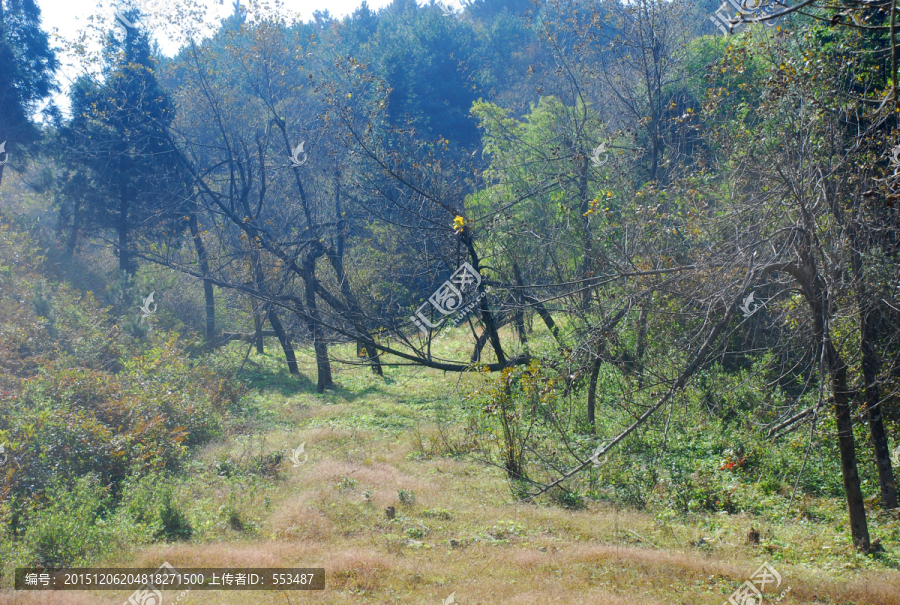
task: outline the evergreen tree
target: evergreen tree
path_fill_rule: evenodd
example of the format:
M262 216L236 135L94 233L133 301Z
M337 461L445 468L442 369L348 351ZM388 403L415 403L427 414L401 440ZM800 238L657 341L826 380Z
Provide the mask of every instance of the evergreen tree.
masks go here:
M180 177L176 156L166 133L175 113L168 96L158 82L146 32L128 27L124 41L111 36L107 39L106 62L99 82L86 77L78 79L71 91L72 120L61 132L66 144L70 172L80 177L71 180L72 184L89 182L88 190L80 197L83 206L75 212L74 223L98 230L113 230L117 237L116 247L120 270L132 274L136 268L131 253L136 235L150 236L170 230L177 217L181 216L179 199L184 197L183 181ZM132 24L138 15L130 11L127 16Z
M5 152L10 153L31 150L39 137L39 130L32 119L37 104L48 97L57 88L52 77L59 64L53 51L50 47L47 34L40 28L41 18L39 9L33 0L0 0L0 144L5 143ZM8 156L0 156L0 161L6 163ZM4 167L0 164L0 181Z
M399 127L414 126L425 140L436 140L442 136L462 148L470 151L479 145L479 136L475 121L469 116L472 105L478 97L472 71L478 58L479 41L470 26L454 17L447 17L435 6L418 7L413 0L396 0L379 15L378 29L370 44L377 72L392 90L387 111L390 125Z
M239 31L241 27L246 23L246 12L241 7L240 0L235 0L233 3L233 13L222 22L221 31Z

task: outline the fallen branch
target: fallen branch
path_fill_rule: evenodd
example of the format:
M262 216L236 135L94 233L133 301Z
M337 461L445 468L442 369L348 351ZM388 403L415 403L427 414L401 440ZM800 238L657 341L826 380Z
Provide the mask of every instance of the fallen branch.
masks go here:
M546 486L536 493L525 496L521 501L530 500L550 490L581 471L598 460L650 418L660 408L671 399L673 395L683 387L689 378L703 362L724 327L731 321L736 309L742 300L750 281L751 272L740 291L740 295L728 308L724 317L712 330L693 360L663 396L631 425L605 446L597 449L591 457L555 481Z
M800 412L771 428L767 433L767 437L771 437L783 429L790 426L803 419L812 413L816 412L825 404L834 401L830 398L824 402L820 402ZM774 437L776 439L790 431L786 431Z

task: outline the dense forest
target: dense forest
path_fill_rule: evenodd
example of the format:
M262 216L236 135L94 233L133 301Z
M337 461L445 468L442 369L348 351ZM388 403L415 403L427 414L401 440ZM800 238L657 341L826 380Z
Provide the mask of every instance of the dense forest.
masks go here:
M834 593L798 578L784 602L900 603L900 517L896 476L900 453L900 112L896 0L775 2L648 0L472 0L460 6L397 0L376 11L363 4L343 19L318 11L305 21L278 5L235 2L230 17L211 23L200 3L124 2L97 13L79 39L51 41L35 0L0 0L0 538L5 589L16 566L86 565L158 545L205 545L233 534L248 539L284 535L266 529L274 492L300 489L284 479L307 443L271 435L323 428L324 405L343 404L347 423L374 412L377 397L397 397L384 416L419 415L406 460L468 463L502 483L504 505L606 518L610 509L650 516L654 537L628 529L641 548L710 550L709 527L731 518L750 557L815 565L791 532L801 527L828 539L840 564L877 573L862 593ZM395 496L365 491L362 503L392 504L378 522L399 524L409 549L438 529L411 524L416 498L406 487ZM662 592L639 602L719 602L741 573L693 601ZM302 393L302 421L270 406ZM198 505L201 476L223 504L214 510ZM175 56L163 55L155 37L164 30L181 41ZM514 603L522 595L463 597L459 602ZM335 495L351 493L362 478L342 472ZM62 56L75 59L76 78L63 86ZM424 511L432 524L452 517L444 505ZM435 408L404 408L404 398L418 395ZM397 602L368 584L369 602ZM348 454L366 474L374 457ZM430 602L396 587L401 602ZM676 535L675 526L697 530L692 541ZM351 602L347 592L322 602Z

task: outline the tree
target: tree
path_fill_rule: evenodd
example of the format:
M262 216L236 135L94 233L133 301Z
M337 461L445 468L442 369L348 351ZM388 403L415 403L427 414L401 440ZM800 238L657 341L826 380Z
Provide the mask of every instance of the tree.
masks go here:
M184 213L184 201L187 196L186 184L167 136L167 129L174 116L174 110L167 94L158 82L146 32L127 27L127 34L121 42L111 35L107 38L104 65L99 82L83 75L75 84L70 94L73 119L62 129L70 168L89 181L89 193L75 209L73 231L83 226L97 230L113 230L117 237L115 247L121 270L132 275L137 268L132 253L136 246L134 237L149 236L173 230L183 231L184 224L177 222ZM135 21L137 13L133 11L127 15Z
M5 143L6 154L32 151L39 137L39 130L33 121L33 115L38 104L57 89L52 77L58 65L55 53L50 47L47 35L40 28L40 11L34 0L0 0L0 143ZM1 184L4 166L0 164L0 180ZM11 156L7 155L2 158L5 165Z

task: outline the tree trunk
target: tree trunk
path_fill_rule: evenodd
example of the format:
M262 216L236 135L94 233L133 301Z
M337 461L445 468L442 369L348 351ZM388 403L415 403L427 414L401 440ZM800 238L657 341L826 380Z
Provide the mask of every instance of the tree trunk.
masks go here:
M254 340L257 353L263 356L264 352L264 340L262 332L262 321L261 314L258 310L256 305L251 299L254 323Z
M383 371L378 350L372 347L364 347L366 354L367 360L370 365L373 374L380 376L383 376Z
M521 273L516 263L514 263L513 268L519 292L523 300L532 305L542 319L555 340L560 341L559 330L554 321L551 315L540 301L525 292Z
M595 418L596 396L596 391L600 367L601 367L601 358L598 352L592 363L590 371L590 379L587 397L587 409L588 421L591 428L591 432L595 432Z
M356 330L367 339L372 340L371 335L366 326L367 320L356 297L353 292L343 264L344 256L346 222L343 217L340 182L340 174L336 172L334 176L335 202L335 211L338 218L335 247L327 250L326 255L335 271L341 292L350 313L350 318ZM366 347L364 343L357 341L358 355L361 351L360 347L365 348L367 359L373 373L379 376L383 376L383 371L377 349L371 346Z
M876 466L878 472L882 506L885 509L893 509L898 507L896 482L890 457L890 449L884 426L878 376L881 370L881 362L876 350L878 310L873 304L864 280L859 250L865 245L855 224L850 228L854 246L850 246L850 252L860 324L860 337L861 367L865 385L865 394L869 428L874 450Z
M484 287L484 283L479 283L477 291L479 294L479 302L481 313L481 319L489 336L489 340L491 344L499 364L504 367L507 361L494 321L494 315L490 308L489 302ZM480 265L480 261L468 228L464 226L459 236L468 251L472 266L478 273Z
M898 507L896 483L890 456L890 450L882 416L882 405L878 380L881 363L875 348L875 341L877 337L877 312L869 302L868 294L863 284L858 282L856 290L860 317L860 332L861 366L864 379L866 404L870 434L872 439L876 465L878 471L882 508L893 509Z
M524 314L521 306L517 306L515 310L514 319L517 332L521 344L527 349L528 340L524 322Z
M635 359L636 369L638 376L638 390L643 389L644 373L644 366L643 359L646 351L647 331L647 304L641 306L638 322L638 329Z
M850 392L847 382L847 366L834 347L826 322L830 316L825 284L818 274L814 258L809 252L808 236L806 242L801 241L797 247L800 254L800 264L788 263L770 265L767 271L785 271L793 277L803 292L812 312L812 330L815 340L821 344L831 381L834 401L834 412L837 426L842 475L848 508L852 539L855 547L864 552L869 552L871 547L863 498L858 471L850 405Z
M598 332L598 340L596 350L590 371L589 382L587 408L588 420L591 426L592 433L594 432L595 422L596 390L600 368L602 364L602 357L606 347L606 336L626 315L630 310L631 304L625 306L605 323Z
M311 319L307 323L313 342L317 366L317 392L322 393L327 389L334 388L327 348L321 328L316 298L315 256L309 254L303 261L303 269L307 309Z
M327 346L323 341L319 332L318 326L315 327L317 333L314 337L314 349L317 365L317 392L322 394L326 390L334 387L328 355Z
M830 371L834 401L834 410L837 427L843 481L847 500L852 539L855 547L865 553L869 552L871 546L867 523L864 501L860 485L855 450L855 445L849 401L850 397L847 382L847 368L840 356L831 343L830 336L826 335L825 339L826 355Z
M584 231L582 238L583 251L582 249L583 260L581 272L581 277L584 281L582 285L582 310L587 310L590 305L593 288L588 285L588 280L593 277L593 239L590 228L590 217L588 213L591 203L588 176L589 178L589 161L587 155L581 152L581 150L573 146L576 156L581 158L578 164L579 177L578 182L578 192L580 200L580 206L579 211L582 217L582 227Z
M862 341L862 367L865 383L866 403L870 432L873 443L881 493L882 508L887 509L898 508L897 490L895 477L890 456L890 449L884 425L882 411L882 403L880 399L880 391L877 380L880 367L880 362L872 344L874 337L874 331L869 318L863 318L864 326L861 332Z
M205 302L205 314L206 318L205 331L205 339L207 344L210 345L215 341L215 310L214 293L212 281L208 278L209 274L209 268L207 251L199 230L199 226L196 213L192 212L189 216L189 226L200 266L201 273L204 277L203 281Z
M81 226L81 200L80 196L76 196L73 202L73 208L72 223L66 243L65 252L67 258L72 259L75 253L77 245L77 240Z
M372 349L371 351L367 351L368 353L368 360L371 365L372 371L375 374L379 376L383 376L383 370L380 359L377 349Z
M299 371L294 351L292 345L288 336L274 309L270 308L268 311L267 316L272 327L278 338L283 350L290 373L295 375L299 374Z
M470 360L473 364L481 360L481 355L484 347L488 341L490 336L489 331L485 330L477 337ZM495 319L495 327L498 329L502 328L508 322L508 315L501 313Z
M134 272L131 262L129 250L128 215L128 205L127 184L124 172L124 169L120 175L119 192L120 197L119 202L119 214L117 227L118 233L118 241L119 269L132 276Z
M526 351L528 350L528 342L524 319L524 314L525 302L521 291L517 289L513 289L512 298L514 306L513 317L514 324L520 341Z

